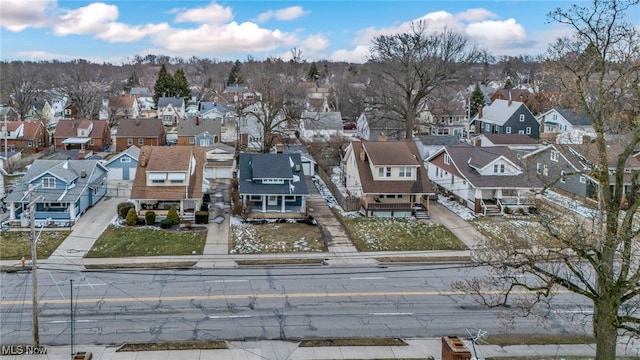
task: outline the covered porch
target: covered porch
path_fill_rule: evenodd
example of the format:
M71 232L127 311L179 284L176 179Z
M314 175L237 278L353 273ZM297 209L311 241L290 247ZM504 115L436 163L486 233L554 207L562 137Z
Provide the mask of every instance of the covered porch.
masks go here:
M34 222L36 227L68 227L74 225L80 214L80 209L79 205L73 202L40 202L35 204L35 217ZM28 203L15 203L13 202L8 204L9 212L9 220L12 226L26 227L30 226L29 219L29 214Z
M250 207L252 217L259 218L301 218L306 217L306 200L305 196L295 195L284 195L280 194L262 195L250 195L244 194L241 197L243 203Z
M360 197L360 203L362 211L364 211L366 216L395 217L409 217L414 216L422 218L429 218L429 198L428 194L369 194Z
M170 208L175 207L179 215L181 220L187 221L191 221L195 220L195 212L201 209L202 199L184 199L180 200L166 199L134 199L136 206L136 210L139 216L144 217L147 211L154 211L158 219L162 219L166 217Z

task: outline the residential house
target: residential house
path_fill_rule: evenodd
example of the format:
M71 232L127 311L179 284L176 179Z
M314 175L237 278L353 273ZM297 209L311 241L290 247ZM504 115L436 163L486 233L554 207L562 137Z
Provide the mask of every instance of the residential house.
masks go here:
M136 97L129 95L122 95L118 96L114 96L109 98L108 108L109 110L109 120L110 124L116 124L122 120L135 119L139 117L139 105Z
M446 195L479 214L488 215L502 215L506 206L512 209L521 208L525 209L533 204L532 190L537 190L541 188L540 184L523 165L514 152L506 146L490 147L446 146L432 154L426 159L429 179L436 184L439 192Z
M455 146L466 145L466 143L461 141L461 140L458 136L448 135L450 136L430 135L419 135L415 137L415 141L421 155L421 159L425 160L429 155L445 146Z
M568 108L554 108L539 115L537 118L542 130L541 138L549 141L563 143L580 144L591 138L595 138L595 132L584 110L578 111Z
M162 121L158 119L131 119L120 121L117 127L117 132L115 137L116 145L116 152L120 152L124 151L133 145L140 147L147 145L150 146L164 146L166 143L166 132Z
M166 217L168 210L172 207L176 208L182 220L194 220L196 211L200 210L202 203L205 184L203 178L205 159L205 147L185 146L143 146L140 151L139 159L131 192L131 197L140 216L144 216L145 212L153 210L160 218Z
M239 140L238 142L241 147L254 150L261 150L264 142L264 128L263 121L256 116L262 114L262 110L259 103L255 103L250 105L249 105L243 109L244 113L240 117L238 121L237 130ZM277 134L285 132L285 125L281 117L280 117L272 122L277 125L271 131L272 135L271 144L281 142Z
M594 177L594 173L598 167L599 159L597 147L592 144L550 144L535 152L522 157L536 174L540 181L551 189L563 194L568 195L592 206L597 206L598 189L600 185L599 180ZM640 160L637 155L628 158L624 168L623 181L623 195L632 190L633 174L640 170ZM613 189L615 182L614 176L616 172L617 158L625 145L618 142L608 142L607 146L608 164L608 170L611 176L609 186Z
M177 97L161 97L158 99L157 110L157 118L162 120L165 126L173 126L180 122L181 120L185 118L185 111L186 111L184 99Z
M155 109L155 105L153 97L153 91L148 88L140 87L130 89L130 95L135 96L136 100L138 104L139 112L138 118L148 119L157 117L157 110Z
M238 168L238 191L245 208L251 211L251 218L307 218L306 198L309 194L304 177L300 155L296 154L270 153L265 154L259 153L240 153Z
M78 110L76 105L72 103L67 103L64 108L63 120L64 119L77 119L79 114ZM106 115L104 120L105 120L109 117L106 117Z
M290 144L282 147L282 153L299 153L301 158L301 162L303 171L305 176L310 177L314 176L316 172L317 162L308 152L305 145L298 143Z
M32 102L29 108L25 114L24 121L43 121L48 124L53 120L54 113L52 107L46 99L39 99Z
M515 88L511 89L502 89L498 90L490 96L490 101L492 103L499 99L508 101L510 100L524 103L533 114L538 114L551 108L551 102L544 93L533 93L526 89L520 89Z
M220 143L215 143L205 148L206 163L204 167L204 178L210 181L217 179L233 179L236 169L235 152L235 148L226 144Z
M433 103L430 107L431 118L431 122L426 125L429 127L428 134L440 136L447 136L452 135L460 138L465 136L468 122L467 111L464 101L441 101Z
M352 141L347 147L342 165L342 181L347 190L348 195L360 197L360 211L367 216L390 217L407 217L414 216L424 218L429 216L429 197L435 195L422 162L418 148L414 141L398 141L394 142L378 141Z
M49 132L43 121L26 122L20 121L9 121L2 124L0 135L0 145L4 151L5 140L9 151L19 151L28 154L36 153L48 149L50 138Z
M53 137L56 150L65 150L78 149L84 151L88 158L90 152L100 152L105 151L111 146L111 132L109 126L106 121L100 120L84 120L67 119L58 121Z
M390 140L401 140L405 139L405 122L397 116L397 114L388 113L378 109L370 109L363 111L356 121L356 134L358 138L365 140L377 140L383 137Z
M312 141L320 139L327 139L333 136L342 136L343 132L343 124L342 117L340 112L317 112L305 111L302 112L299 124L299 134L301 139L307 141Z
M140 148L132 144L128 149L117 154L103 164L109 171L108 176L108 180L132 180L135 178L140 152Z
M53 122L57 122L58 119L64 118L64 114L65 106L68 104L69 98L62 90L58 89L51 90L45 91L45 95L49 102L51 106L53 114Z
M477 147L486 147L507 146L515 153L518 158L522 157L522 156L538 149L543 146L536 140L524 134L481 134L473 137L470 141L470 143Z
M132 87L129 92L129 95L139 97L139 96L144 97L153 97L153 91L150 89L146 87Z
M0 120L3 121L21 121L20 116L16 109L10 106L5 105L1 105L0 108Z
M202 120L198 117L191 119L185 119L178 124L177 133L177 145L188 146L209 146L215 143L220 142L222 125L220 120L206 119Z
M470 126L470 130L476 134L525 134L535 139L539 139L540 129L539 122L523 102L497 99L488 106L480 109L478 113L471 121Z
M6 200L9 210L9 219L12 225L25 227L29 226L28 204L35 198L35 216L34 221L36 226L59 226L63 227L72 226L88 209L94 205L105 195L107 187L107 169L97 160L35 160L24 175L23 180L13 192L7 195ZM29 188L32 196L29 196Z

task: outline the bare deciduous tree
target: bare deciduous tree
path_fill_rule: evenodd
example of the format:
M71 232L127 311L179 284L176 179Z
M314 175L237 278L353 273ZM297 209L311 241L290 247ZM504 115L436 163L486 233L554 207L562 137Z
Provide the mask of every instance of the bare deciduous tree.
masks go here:
M68 96L70 100L76 107L78 111L78 116L87 119L97 119L102 103L103 96L110 96L112 88L111 82L104 77L99 65L89 63L84 60L78 60L73 63L68 65L63 73L61 73L59 81L60 86Z
M0 64L1 74L1 78L2 102L15 107L21 119L24 119L32 104L43 90L46 84L45 77L46 73L42 72L39 64L27 62L3 62Z
M597 344L596 359L616 359L616 343L620 334L640 337L640 251L638 218L637 211L640 206L640 170L628 167L629 160L637 151L640 140L638 109L640 98L640 41L638 30L623 20L627 11L635 10L640 0L594 0L589 8L576 4L567 9L558 8L549 14L551 20L571 27L575 33L574 37L560 39L550 47L547 64L565 93L569 94L577 108L585 111L596 133L595 141L590 149L594 155L577 175L587 176L597 182L598 206L594 216L571 216L557 211L542 209L538 221L546 230L540 238L514 236L502 239L487 239L478 254L481 263L490 266L495 276L456 283L454 287L474 294L488 305L497 306L511 302L524 310L523 315L552 306L547 300L560 291L578 294L593 306L592 325ZM624 139L613 146L605 138L613 132L622 135ZM626 211L619 210L626 203Z
M413 23L409 32L392 35L382 35L374 38L369 60L374 69L372 75L376 91L373 100L373 105L387 112L393 117L401 118L405 126L405 138L411 138L418 116L427 109L425 100L434 89L455 80L457 75L472 63L481 59L482 52L468 42L464 36L448 29L433 32L428 29L428 24L424 22Z

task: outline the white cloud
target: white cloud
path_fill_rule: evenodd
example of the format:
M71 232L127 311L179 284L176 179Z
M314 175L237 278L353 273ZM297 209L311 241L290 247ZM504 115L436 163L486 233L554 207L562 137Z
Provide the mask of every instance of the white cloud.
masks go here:
M14 32L19 32L29 27L41 28L47 26L49 18L49 13L56 8L56 0L34 0L30 1L20 0L2 0L0 15L0 26Z
M198 23L219 24L224 23L233 19L232 11L230 7L224 7L214 2L204 7L190 9L178 14L175 19L176 22L191 22Z
M309 36L301 42L301 48L308 49L312 51L319 51L324 50L329 47L330 43L328 39L323 36L319 34Z
M285 8L277 10L270 10L266 12L259 14L257 21L261 23L265 22L271 18L275 18L276 20L285 21L293 20L297 18L308 14L309 12L304 10L301 6L293 6L291 7Z
M21 51L15 53L18 57L26 59L35 60L56 60L54 59L63 60L70 60L74 58L68 55L48 52L44 51Z
M112 43L117 42L135 42L140 40L146 36L170 32L171 30L170 26L166 23L141 25L137 26L131 26L121 23L114 22L107 24L106 30L100 33L96 34L96 37Z
M370 55L369 46L367 45L359 45L351 50L341 49L334 51L329 57L330 60L335 61L343 61L357 63L362 63L366 62L369 55Z
M53 24L54 34L62 36L74 34L98 34L109 29L109 24L118 18L118 8L114 5L109 5L102 3L93 3L86 6L73 10L69 10L64 14L60 16L60 19Z
M511 41L521 41L527 38L526 32L523 26L517 23L515 19L511 18L503 21L491 21L491 20L474 23L469 24L466 29L466 35L471 39L477 40L484 43Z
M491 18L496 18L497 16L496 14L488 10L481 8L476 8L472 9L469 9L463 12L456 14L455 17L460 20L465 21L479 21Z

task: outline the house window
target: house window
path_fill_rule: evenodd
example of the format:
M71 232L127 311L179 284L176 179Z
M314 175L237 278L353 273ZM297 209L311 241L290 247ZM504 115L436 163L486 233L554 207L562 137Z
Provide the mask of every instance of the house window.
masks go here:
M531 134L531 127L526 127L526 134Z
M132 138L128 138L127 141L127 145L129 146L133 145L133 140Z
M566 181L566 172L563 170L561 170L560 173L560 181L561 183L565 183Z
M144 138L138 138L138 144L140 145L144 145Z
M505 129L505 133L507 134L511 134L511 127L506 127Z
M505 171L505 165L503 164L494 164L494 173L504 173Z
M195 144L195 137L189 137L189 144Z
M537 163L536 166L536 173L539 175L541 175L543 171L543 164L541 163Z
M260 201L262 198L262 196L260 195L251 195L250 198L251 201Z
M526 132L524 130L520 130L519 129L518 134L523 134Z
M42 188L48 189L55 188L56 186L56 179L53 177L44 177L42 180Z
M524 122L525 118L525 115L524 114L520 114L519 119L520 122Z
M291 195L287 195L286 197L285 195L285 201L288 202L295 202L296 200L296 196Z
M558 159L558 152L554 150L552 150L550 154L550 157L551 161L556 161L557 163Z
M485 126L485 130L488 131L490 131L491 130L491 126L488 122Z
M27 146L30 147L34 146L33 145L33 141L32 140L28 140L27 142Z
M381 177L391 177L391 167L380 167L378 173L379 173L378 176Z
M91 139L89 143L89 144L93 146L94 144L94 139Z
M412 168L410 167L400 167L399 170L399 177L404 178L408 178L412 176Z
M579 181L580 183L585 184L586 184L587 181L586 176L580 176Z
M450 156L447 154L445 154L444 157L444 163L446 164L450 164Z
M122 157L121 159L120 157L120 162L125 163L129 163L131 162L131 158L127 157Z
M548 176L548 166L546 165L544 165L543 171L543 175L546 176Z
M439 168L437 167L436 166L435 171L436 176L439 176Z
M451 185L454 185L455 178L452 173L451 180Z
M164 115L163 120L163 121L167 122L171 121L171 116L169 115Z
M553 118L554 121L557 120L557 114L554 114L552 118Z

